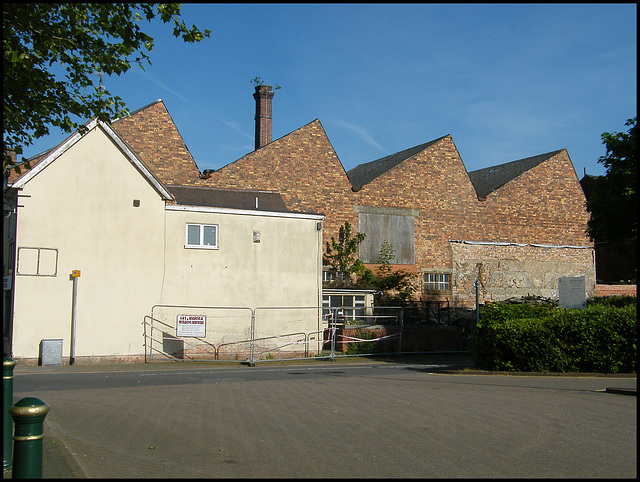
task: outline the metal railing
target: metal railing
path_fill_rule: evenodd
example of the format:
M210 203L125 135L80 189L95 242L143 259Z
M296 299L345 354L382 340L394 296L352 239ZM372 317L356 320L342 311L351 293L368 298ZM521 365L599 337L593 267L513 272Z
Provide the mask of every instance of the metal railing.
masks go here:
M151 362L161 360L236 361L253 365L258 362L297 359L334 359L338 357L415 353L468 353L471 349L471 338L475 321L473 311L438 308L437 312L428 307L402 306L368 308L340 307L325 308L317 307L261 307L253 309L246 307L210 307L167 305L155 305L144 320L145 360ZM201 317L205 326L199 336L179 336L177 317L195 314Z

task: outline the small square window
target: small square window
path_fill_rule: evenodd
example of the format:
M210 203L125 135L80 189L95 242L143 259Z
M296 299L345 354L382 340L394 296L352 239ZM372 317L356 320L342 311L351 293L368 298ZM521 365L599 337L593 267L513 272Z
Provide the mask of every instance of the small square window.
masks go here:
M449 290L451 289L450 278L450 273L424 273L423 278L423 286L425 291L438 291Z
M197 248L218 249L218 225L186 224L186 248Z

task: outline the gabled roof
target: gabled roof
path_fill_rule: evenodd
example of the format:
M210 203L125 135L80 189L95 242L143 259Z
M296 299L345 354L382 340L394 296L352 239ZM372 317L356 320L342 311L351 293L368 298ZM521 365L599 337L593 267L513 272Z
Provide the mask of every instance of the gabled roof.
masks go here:
M158 100L132 112L129 116L115 120L111 124L113 128L118 134L165 185L172 184L179 185L196 184L200 176L199 170L172 118L162 100Z
M434 144L446 136L430 141L430 142L413 147L367 163L361 164L348 171L347 175L352 185L354 192L362 188L362 187L399 164Z
M156 190L166 200L172 199L171 195L156 177L111 127L110 124L94 119L84 125L88 132L96 128L100 129L115 143L125 156ZM37 164L32 164L32 167L10 184L12 188L20 189L35 176L36 176L79 141L85 134L77 131L62 143L56 147L37 156Z
M518 160L473 171L468 173L470 179L477 193L478 197L484 198L492 192L529 170L549 159L560 152L561 150L552 152Z
M279 212L287 212L289 211L279 193L272 191L238 190L234 189L223 189L208 187L180 186L170 185L168 189L174 197L177 204L182 205L215 207L248 210Z

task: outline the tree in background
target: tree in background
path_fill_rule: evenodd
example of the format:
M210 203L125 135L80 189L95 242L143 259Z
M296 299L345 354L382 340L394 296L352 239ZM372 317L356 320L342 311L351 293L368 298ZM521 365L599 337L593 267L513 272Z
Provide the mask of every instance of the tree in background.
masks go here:
M337 280L339 285L352 286L353 282L351 275L361 273L365 266L358 257L358 250L360 243L364 240L366 235L363 233L352 233L352 228L349 222L345 221L343 226L339 227L338 241L332 236L330 241L326 242L326 251L324 255L325 264L329 265L336 273Z
M3 3L3 18L4 72L3 95L4 99L3 172L13 164L9 151L19 154L36 139L48 135L50 125L69 133L83 128L82 122L94 117L106 121L128 115L124 102L103 87L101 76L119 75L129 70L132 64L150 63L149 55L154 45L154 39L140 30L143 20L150 21L158 17L165 23L173 23L173 35L189 43L198 42L211 35L209 30L200 31L196 26L187 27L180 17L180 4L166 4L100 3L96 4L66 3Z
M350 223L346 222L340 228L337 242L333 236L330 242L326 242L325 264L329 265L336 274L335 287L347 287L361 289L376 289L375 302L380 305L391 305L412 300L418 287L415 282L417 275L401 270L392 270L391 262L395 257L394 246L386 241L382 243L375 271L368 268L358 257L359 246L366 237L365 233L353 233Z
M636 202L637 164L636 117L625 122L629 129L628 133L603 133L602 138L606 148L606 155L597 160L606 167L606 175L597 177L591 176L586 184L587 209L592 214L588 224L587 232L597 245L606 243L606 251L612 262L619 266L619 272L636 278L637 211Z

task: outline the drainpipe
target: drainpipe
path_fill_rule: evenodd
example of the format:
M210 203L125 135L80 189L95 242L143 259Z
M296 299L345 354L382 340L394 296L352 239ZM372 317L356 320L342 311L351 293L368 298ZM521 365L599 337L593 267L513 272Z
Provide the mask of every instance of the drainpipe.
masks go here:
M71 342L70 365L73 365L75 362L75 354L76 332L76 324L77 302L77 282L80 275L80 270L72 270L71 276L73 283L72 311L71 332Z

